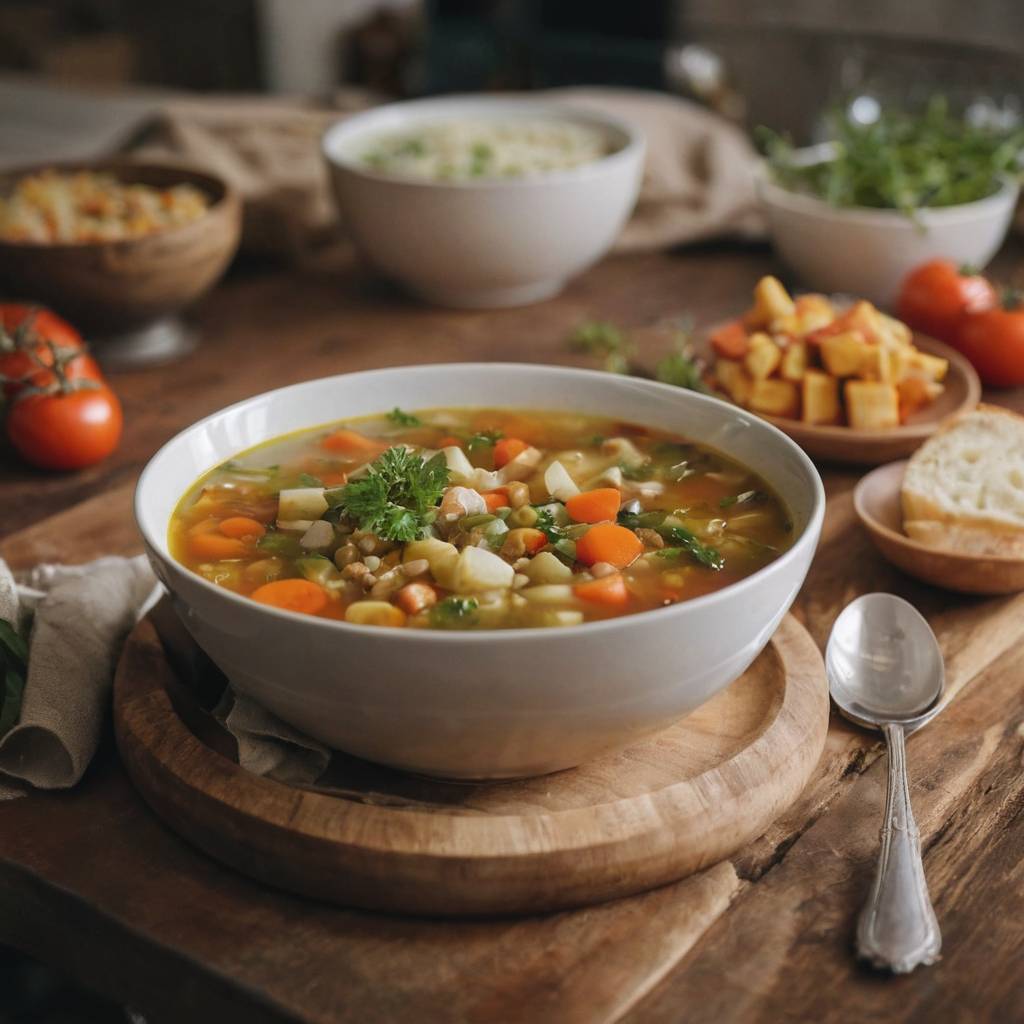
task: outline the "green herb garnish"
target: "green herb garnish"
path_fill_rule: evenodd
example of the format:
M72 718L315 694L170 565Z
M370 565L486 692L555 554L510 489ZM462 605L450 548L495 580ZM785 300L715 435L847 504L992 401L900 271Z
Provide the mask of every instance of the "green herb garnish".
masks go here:
M323 481L319 478L303 472L299 474L297 483L300 487L311 488L323 487Z
M721 570L725 563L724 558L718 550L702 542L690 531L682 526L661 527L658 531L671 546L659 550L655 553L661 558L678 558L684 553L690 556L703 566L716 571Z
M27 672L28 650L26 642L11 623L0 619L0 736L4 735L17 723L20 713L22 696Z
M487 447L493 447L497 441L504 437L504 433L498 430L491 431L483 431L475 433L467 439L465 446L468 451L472 452L478 448Z
M544 533L549 542L554 544L565 537L565 528L556 523L551 509L545 506L533 506L538 514L537 520L534 524L534 528Z
M630 369L630 359L636 349L626 334L615 325L609 322L594 321L580 324L569 337L569 344L573 349L594 355L604 357L604 369L610 372L628 374Z
M651 467L649 461L642 462L632 466L624 462L620 461L618 467L624 479L634 481L650 479Z
M474 625L478 619L478 612L479 604L476 598L452 595L447 597L431 608L429 615L430 624L435 627L442 628L463 628Z
M267 533L257 541L257 546L260 550L272 555L288 559L297 558L303 555L304 551L299 542L299 538L293 534L281 532L272 531Z
M774 177L782 187L812 195L838 207L862 207L900 210L912 219L921 208L952 206L982 199L996 192L1004 179L1020 177L1019 157L1024 143L1024 128L1003 129L977 124L951 113L945 96L933 97L922 112L883 109L871 123L855 122L846 111L833 111L827 120L834 154L812 164L802 160L787 140L763 127L759 132Z
M338 508L361 529L393 541L406 542L421 538L427 530L429 510L438 503L448 482L449 472L443 452L426 461L404 447L396 446L388 449L372 462L365 477L347 484L341 491Z
M387 418L392 422L400 426L407 427L422 426L422 420L413 414L407 413L396 406L392 411L387 414Z

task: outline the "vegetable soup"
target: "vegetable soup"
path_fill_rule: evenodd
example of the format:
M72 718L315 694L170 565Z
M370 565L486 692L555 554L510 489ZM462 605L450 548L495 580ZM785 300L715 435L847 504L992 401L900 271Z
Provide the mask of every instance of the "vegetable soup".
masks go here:
M757 571L791 545L793 531L783 504L757 474L705 446L636 424L577 414L496 409L437 409L411 414L396 408L391 413L341 422L287 436L254 448L208 472L182 499L170 523L170 550L176 559L217 585L275 607L366 625L456 629L566 626L663 607L720 589Z

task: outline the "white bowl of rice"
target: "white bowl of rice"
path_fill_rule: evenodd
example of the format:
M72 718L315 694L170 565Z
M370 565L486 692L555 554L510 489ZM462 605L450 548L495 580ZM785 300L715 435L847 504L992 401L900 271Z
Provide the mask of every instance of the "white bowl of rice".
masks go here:
M644 142L639 132L629 124L604 114L526 99L473 96L422 100L387 105L336 123L325 134L322 145L341 214L359 249L374 267L429 302L459 308L492 308L530 304L556 295L570 279L606 254L635 206L643 170Z

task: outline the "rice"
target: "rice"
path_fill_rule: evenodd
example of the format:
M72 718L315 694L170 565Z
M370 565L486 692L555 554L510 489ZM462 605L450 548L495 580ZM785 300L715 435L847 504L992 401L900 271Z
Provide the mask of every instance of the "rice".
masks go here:
M362 162L370 168L385 173L424 179L456 181L530 177L566 170L601 159L613 150L606 134L599 129L571 121L518 119L504 122L461 120L428 124L417 130L378 137L373 145L362 154Z

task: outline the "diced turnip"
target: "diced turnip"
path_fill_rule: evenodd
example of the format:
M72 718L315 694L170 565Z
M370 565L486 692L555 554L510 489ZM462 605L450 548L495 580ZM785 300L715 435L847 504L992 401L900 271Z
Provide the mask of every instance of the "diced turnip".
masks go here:
M459 557L458 549L453 545L437 538L428 538L411 542L404 548L403 561L407 563L423 558L428 562L432 576L440 585L453 590L454 571Z
M547 584L525 588L519 591L522 597L533 603L548 605L555 604L555 605L571 603L575 600L572 587L567 584Z
M283 519L276 520L276 526L279 531L305 533L313 524L314 520L304 519L291 520Z
M279 495L278 519L287 521L304 520L317 521L328 509L328 504L324 494L324 488L315 487L282 490Z
M544 474L544 484L549 494L563 502L579 493L578 487L561 462L556 460L549 465Z

